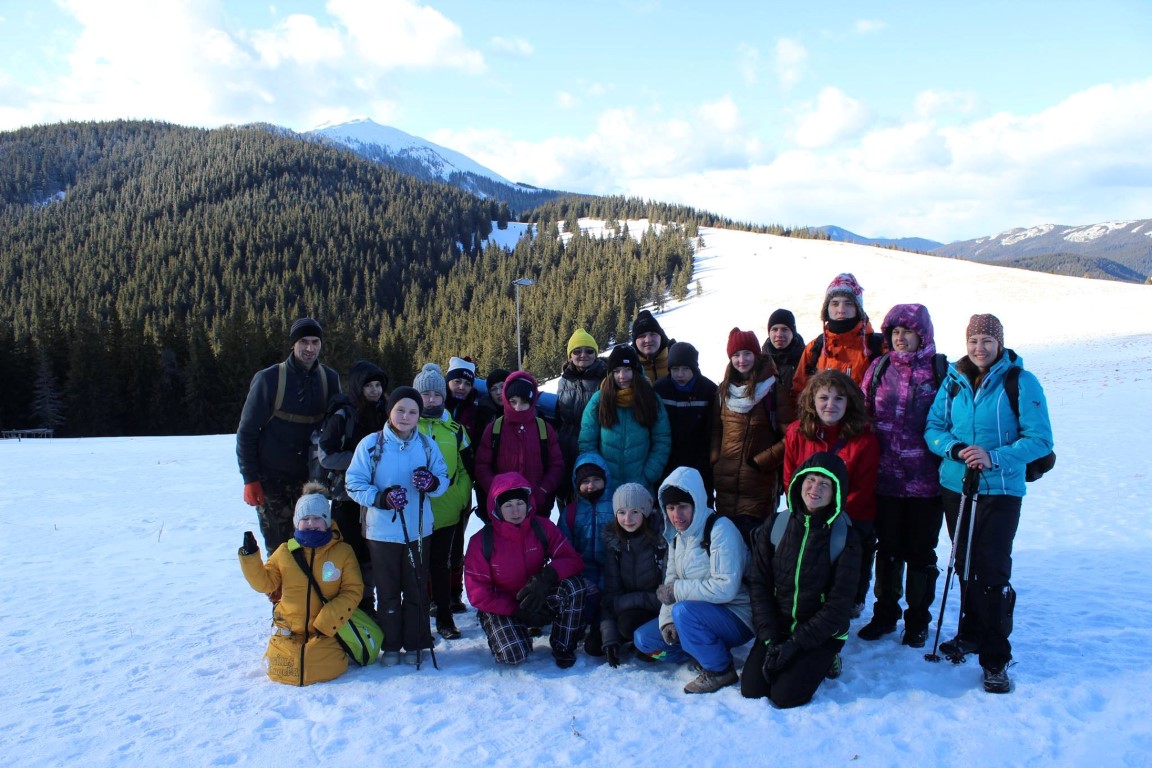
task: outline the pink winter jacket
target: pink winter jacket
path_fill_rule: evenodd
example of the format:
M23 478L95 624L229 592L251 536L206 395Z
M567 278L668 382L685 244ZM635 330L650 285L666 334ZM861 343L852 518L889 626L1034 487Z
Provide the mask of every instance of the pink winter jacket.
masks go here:
M488 493L487 504L493 533L491 559L486 558L483 551L484 530L475 533L469 541L464 564L468 600L477 610L511 617L519 607L515 594L547 565L555 569L560 580L579 574L583 568L583 558L548 518L530 514L517 526L501 520L494 500L505 491L516 488L531 488L530 484L517 472L496 475ZM545 534L549 544L546 551L533 528L533 517Z

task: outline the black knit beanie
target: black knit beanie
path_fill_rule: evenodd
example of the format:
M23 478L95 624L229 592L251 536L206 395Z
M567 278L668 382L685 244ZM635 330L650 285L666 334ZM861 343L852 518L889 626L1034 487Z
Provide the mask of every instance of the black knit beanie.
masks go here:
M675 504L686 503L695 505L695 501L690 493L679 487L671 485L661 489L660 495L661 505L664 507Z

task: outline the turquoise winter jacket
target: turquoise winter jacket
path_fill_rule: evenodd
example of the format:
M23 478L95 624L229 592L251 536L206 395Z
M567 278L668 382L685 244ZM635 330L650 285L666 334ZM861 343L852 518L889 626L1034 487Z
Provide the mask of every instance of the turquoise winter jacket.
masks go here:
M1023 359L1010 349L1005 349L999 360L988 370L975 392L966 376L952 365L934 400L926 424L925 439L931 451L943 459L940 466L940 481L942 486L956 493L961 493L965 464L951 457L951 450L956 444L977 445L988 451L993 466L983 472L979 494L1022 496L1026 494L1025 470L1028 463L1046 455L1053 450L1053 433L1043 389L1035 376L1023 368ZM1004 384L1006 371L1013 366L1021 368L1019 379L1019 420L1013 413Z
M617 408L617 423L611 427L602 427L598 417L598 408L602 392L596 392L589 401L583 413L579 441L579 453L596 452L604 458L613 481L617 486L631 482L642 483L653 493L663 477L663 472L671 450L671 432L666 410L658 400L656 410L657 420L650 430L636 422L632 408Z

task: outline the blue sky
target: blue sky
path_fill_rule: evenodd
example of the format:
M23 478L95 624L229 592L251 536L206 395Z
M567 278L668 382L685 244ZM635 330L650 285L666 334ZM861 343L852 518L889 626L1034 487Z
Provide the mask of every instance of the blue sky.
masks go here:
M1142 0L973 2L837 2L593 0L575 4L512 1L306 0L272 3L207 0L0 0L0 130L70 119L150 118L203 127L266 121L301 130L363 116L463 152L508 178L545 187L682 202L742 220L797 225L837 224L871 236L921 236L946 241L989 235L1010 227L1152 217L1152 3Z

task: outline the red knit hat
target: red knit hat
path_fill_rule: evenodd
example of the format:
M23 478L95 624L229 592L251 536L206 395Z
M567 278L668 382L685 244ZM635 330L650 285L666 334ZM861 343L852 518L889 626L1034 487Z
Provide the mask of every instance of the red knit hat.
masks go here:
M831 298L836 295L844 295L850 297L856 305L858 318L863 318L865 314L863 302L863 296L864 290L852 273L841 273L834 278L826 290L826 295L821 314L821 319L825 322L829 320L828 307Z
M727 345L727 354L730 358L736 354L736 352L744 350L750 351L757 355L761 354L761 346L754 331L744 331L734 327L729 334Z

